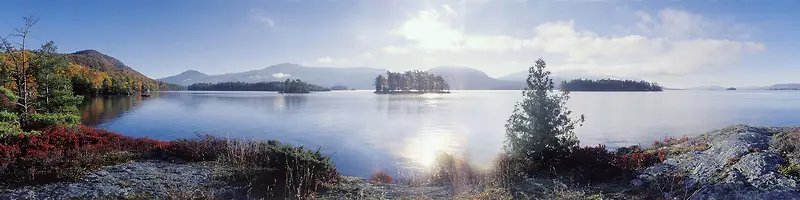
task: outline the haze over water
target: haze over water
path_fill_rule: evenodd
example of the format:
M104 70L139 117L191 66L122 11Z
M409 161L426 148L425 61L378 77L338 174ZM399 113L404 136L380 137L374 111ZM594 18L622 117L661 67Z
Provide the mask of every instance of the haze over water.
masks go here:
M332 154L333 160L344 175L367 177L377 171L400 172L408 168L427 167L439 150L465 157L475 166L488 166L502 148L505 122L513 110L514 104L521 99L521 91L455 91L451 94L401 95L376 95L369 91L341 91L305 94L282 94L267 92L185 92L159 92L146 99L138 96L97 98L88 100L80 107L84 123L128 135L166 140L207 134L231 138L248 138L273 139L322 150L325 154ZM740 124L767 126L790 126L800 123L800 93L789 91L666 91L662 92L572 92L568 107L576 114L584 114L587 122L576 131L582 146L602 144L613 147L636 144L647 145L666 136L692 136L729 125Z

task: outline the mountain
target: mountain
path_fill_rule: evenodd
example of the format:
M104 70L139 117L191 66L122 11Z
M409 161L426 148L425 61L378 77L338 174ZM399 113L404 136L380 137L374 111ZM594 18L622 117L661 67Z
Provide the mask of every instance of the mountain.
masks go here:
M237 73L232 73L217 75L208 75L192 70L187 71L177 75L158 79L164 82L186 86L196 83L243 82L251 83L256 82L281 81L288 78L295 79L300 79L306 82L326 87L330 87L339 85L357 89L373 89L374 78L380 74L384 74L388 70L383 69L369 68L364 67L352 68L310 67L295 64L285 63L267 67L263 69ZM506 81L495 79L478 70L465 67L444 66L430 69L427 71L435 74L440 75L447 80L452 89L457 90L465 89L469 90L492 89L521 89L523 85L522 82Z
M130 67L126 65L119 60L115 58L99 52L98 51L89 49L75 52L67 55L72 63L84 66L96 70L103 72L122 72L129 73L144 77L144 75Z
M161 81L181 85L190 85L192 81L197 80L201 80L205 79L209 77L209 75L203 73L195 70L188 70L186 71L181 73L177 75L167 77L159 79Z
M770 86L762 87L759 89L768 90L800 90L800 83L787 83L783 84L775 84Z
M523 82L519 81L510 81L500 80L490 77L484 72L472 68L453 66L442 66L429 69L428 72L442 76L448 83L451 89L456 90L515 90L522 89L524 86Z
M216 75L207 75L191 70L178 75L159 79L164 82L186 86L196 83L243 82L249 82L247 83L274 81L282 81L288 78L295 79L299 79L309 83L327 87L337 85L341 85L358 89L373 89L373 80L378 74L385 73L386 69L378 69L361 67L353 68L312 67L303 66L297 64L285 63L267 67L263 69L249 71L237 73L232 73Z

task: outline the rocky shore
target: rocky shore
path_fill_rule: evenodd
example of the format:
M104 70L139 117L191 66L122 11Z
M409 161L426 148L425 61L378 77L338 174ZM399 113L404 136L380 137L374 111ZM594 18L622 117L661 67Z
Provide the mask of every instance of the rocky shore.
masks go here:
M680 151L681 153L643 170L627 185L617 185L616 192L593 190L589 187L577 188L542 183L554 182L546 180L531 180L512 186L519 191L529 191L523 195L558 197L551 194L532 194L554 192L575 193L577 198L584 198L598 195L606 199L630 199L624 192L659 184L667 177L678 177L679 189L663 193L665 199L685 198L694 199L800 199L800 181L798 177L786 175L779 172L779 168L790 162L775 148L774 139L777 134L799 132L800 127L757 127L742 125L736 125L712 131L677 144L658 148L661 150ZM64 182L0 191L0 199L28 199L123 198L127 199L179 197L213 197L231 199L248 199L231 186L227 186L213 179L214 169L210 163L176 163L158 160L143 160L107 167L89 174L76 182ZM450 199L459 198L450 186L432 187L415 187L399 184L370 183L362 178L352 177L344 177L336 186L317 195L318 199ZM483 188L474 193L482 193ZM706 148L695 148L702 145Z

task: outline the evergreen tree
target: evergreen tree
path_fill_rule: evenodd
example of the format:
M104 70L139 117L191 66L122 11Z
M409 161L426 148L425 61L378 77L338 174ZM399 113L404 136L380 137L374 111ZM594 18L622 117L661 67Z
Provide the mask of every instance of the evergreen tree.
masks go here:
M570 118L571 111L567 110L565 105L569 98L569 92L565 90L558 94L553 93L554 85L552 80L549 76L550 72L545 70L547 64L542 59L538 59L535 66L530 68L527 80L527 86L523 92L523 100L515 105L514 111L508 120L506 126L506 132L505 151L513 157L525 160L532 161L532 163L553 166L567 155L572 147L577 146L579 142L573 131L576 126L580 126L584 120L583 114L576 121Z

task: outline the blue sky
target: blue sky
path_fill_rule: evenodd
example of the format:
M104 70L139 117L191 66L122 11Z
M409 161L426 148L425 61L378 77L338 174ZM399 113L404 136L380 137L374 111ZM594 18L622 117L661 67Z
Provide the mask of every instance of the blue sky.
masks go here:
M417 0L390 1L366 0L242 0L234 1L212 0L180 0L52 1L6 1L0 16L0 31L9 32L22 24L21 17L31 15L39 16L40 22L34 29L32 42L38 44L51 40L55 41L62 53L86 49L95 49L117 58L151 78L160 78L193 69L210 74L218 74L258 69L285 62L324 67L373 67L393 70L424 69L444 65L468 66L479 69L494 77L524 70L540 56L548 62L548 67L557 74L609 75L641 78L658 82L669 87L685 87L705 85L744 86L800 82L796 47L800 45L800 29L795 20L800 18L800 1L783 0L679 1L588 1L456 0L427 1Z

